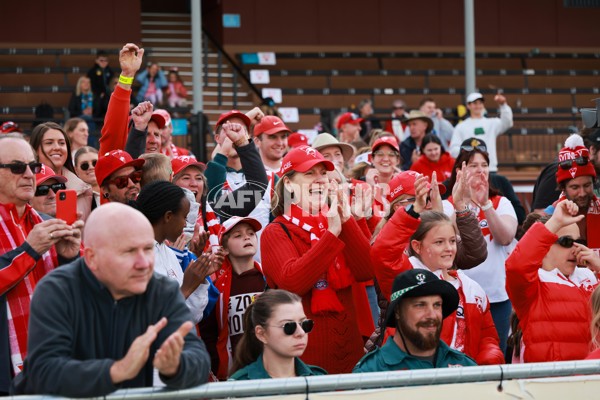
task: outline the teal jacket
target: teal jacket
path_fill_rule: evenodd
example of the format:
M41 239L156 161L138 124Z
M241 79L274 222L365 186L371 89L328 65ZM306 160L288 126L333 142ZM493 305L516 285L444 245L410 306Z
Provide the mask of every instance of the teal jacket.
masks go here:
M266 379L271 379L264 367L262 353L256 361L235 372L228 380L243 380ZM298 358L296 356L295 361L296 376L303 376L326 375L327 373L325 370L317 366L308 365L304 363Z
M352 373L371 372L378 372L435 368L442 368L462 366L477 366L474 360L464 354L449 347L441 340L438 350L435 365L428 361L410 355L400 349L394 341L393 337L389 337L385 345L369 353L362 357L354 368Z

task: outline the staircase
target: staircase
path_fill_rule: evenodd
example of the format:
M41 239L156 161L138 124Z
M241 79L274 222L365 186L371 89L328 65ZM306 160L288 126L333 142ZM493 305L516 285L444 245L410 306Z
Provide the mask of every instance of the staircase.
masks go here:
M142 43L149 61L157 62L165 71L176 66L188 92L188 102L191 107L193 103L192 47L190 14L160 13L148 13L141 13L142 21ZM203 49L202 59L203 65L203 112L207 115L212 130L220 114L234 108L242 110L250 110L254 105L253 96L242 84L237 73L224 56L212 47L204 34L202 41ZM207 138L209 155L213 145L212 138Z

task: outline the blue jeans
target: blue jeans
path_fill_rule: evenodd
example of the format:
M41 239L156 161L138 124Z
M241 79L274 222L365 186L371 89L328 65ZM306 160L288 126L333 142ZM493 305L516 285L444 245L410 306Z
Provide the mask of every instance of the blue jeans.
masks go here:
M378 304L376 291L374 285L368 285L370 286L366 286L366 290L371 311L374 323L376 329L378 325L378 323L380 311Z
M512 306L509 299L504 301L490 304L490 309L492 316L500 341L500 347L504 355L506 350L508 334L510 327L510 317L512 310Z

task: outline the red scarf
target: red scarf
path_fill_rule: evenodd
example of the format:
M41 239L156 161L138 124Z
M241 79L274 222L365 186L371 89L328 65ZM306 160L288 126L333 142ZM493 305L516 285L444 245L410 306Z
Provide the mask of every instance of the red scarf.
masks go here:
M12 368L15 373L22 371L23 361L27 352L28 323L30 308L30 300L38 281L58 264L56 251L53 245L38 261L31 265L28 274L11 289L6 292L8 319L8 328ZM35 225L42 222L41 217L27 204L22 218L18 218L18 213L14 204L0 204L0 254L4 254L15 249L26 241L26 237Z
M215 287L219 290L220 294L217 302L215 306L215 310L219 329L217 342L216 346L219 357L219 367L217 373L217 378L222 381L227 380L229 368L232 362L232 355L229 351L230 345L229 343L230 339L228 321L228 313L233 272L229 257L225 257L222 266L213 276L213 282ZM264 275L261 265L254 260L254 267Z
M341 312L345 309L337 297L336 291L350 286L354 281L353 277L342 255L338 255L333 263L329 266L327 270L317 281L313 287L312 291L311 308L312 313L317 315L332 312ZM307 215L304 210L296 205L292 205L290 209L290 215L283 214L284 218L293 224L310 233L311 246L315 245L327 230L328 224L326 216L326 211L315 216Z
M206 202L206 210L205 214L206 218L206 226L208 227L209 237L205 245L204 251L211 251L211 246L219 246L219 234L221 230L221 226L220 221L216 214L208 202ZM199 223L201 227L204 225L202 219L202 212L199 212L197 223Z

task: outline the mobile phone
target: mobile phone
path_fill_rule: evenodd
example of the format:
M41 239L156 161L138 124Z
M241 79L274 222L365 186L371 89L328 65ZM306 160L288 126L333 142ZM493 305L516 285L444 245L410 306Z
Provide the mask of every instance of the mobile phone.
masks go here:
M56 218L64 220L68 225L72 225L77 219L77 195L75 190L69 189L64 190L58 190L56 197Z

